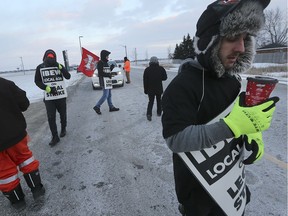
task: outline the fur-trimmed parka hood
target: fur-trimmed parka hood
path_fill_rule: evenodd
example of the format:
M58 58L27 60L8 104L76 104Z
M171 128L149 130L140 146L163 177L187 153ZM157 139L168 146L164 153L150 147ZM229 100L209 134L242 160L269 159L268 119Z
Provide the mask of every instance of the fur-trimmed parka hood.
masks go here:
M270 0L217 0L217 1L209 5L198 20L196 36L194 38L194 47L199 63L206 69L212 72L214 76L221 77L226 73L233 75L233 74L240 73L247 70L251 67L255 53L255 37L264 24L265 23L265 19L263 11L265 7L269 4ZM219 51L222 37L230 38L243 33L247 33L247 36L245 40L245 52L239 56L235 64L232 69L226 70L220 60L219 55Z

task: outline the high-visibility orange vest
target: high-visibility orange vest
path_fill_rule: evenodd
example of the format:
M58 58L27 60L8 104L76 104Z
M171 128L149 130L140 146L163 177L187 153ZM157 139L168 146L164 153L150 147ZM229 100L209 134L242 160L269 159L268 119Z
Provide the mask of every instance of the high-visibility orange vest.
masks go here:
M124 61L124 68L125 72L130 72L130 62L128 59L125 63Z

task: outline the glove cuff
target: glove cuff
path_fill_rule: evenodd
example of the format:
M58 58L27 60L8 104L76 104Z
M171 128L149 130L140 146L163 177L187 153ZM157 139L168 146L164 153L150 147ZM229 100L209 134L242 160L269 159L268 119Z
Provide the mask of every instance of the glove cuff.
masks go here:
M234 124L233 123L233 122L226 118L223 119L223 120L233 133L235 138L237 138L241 136L241 133L237 126Z

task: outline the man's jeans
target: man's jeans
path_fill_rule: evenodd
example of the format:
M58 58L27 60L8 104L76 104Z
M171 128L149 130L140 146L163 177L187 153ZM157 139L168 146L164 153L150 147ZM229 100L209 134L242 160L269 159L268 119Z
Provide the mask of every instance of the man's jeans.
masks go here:
M111 108L113 107L112 101L112 98L111 89L104 89L103 87L103 94L102 96L96 104L96 108L97 107L101 108L100 107L105 101L107 98L107 102L110 109Z

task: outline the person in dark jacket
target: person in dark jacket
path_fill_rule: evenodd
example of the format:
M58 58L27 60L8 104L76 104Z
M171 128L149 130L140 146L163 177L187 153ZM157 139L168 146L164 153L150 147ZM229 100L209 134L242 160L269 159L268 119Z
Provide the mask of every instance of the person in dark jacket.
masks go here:
M26 111L30 104L28 99L26 96L26 92L21 89L13 82L0 77L0 156L0 189L4 195L8 198L12 205L17 209L21 209L25 207L26 203L24 198L25 196L22 189L18 175L18 169L24 174L24 178L31 189L34 198L36 199L45 193L45 189L42 184L39 172L39 161L35 159L32 152L28 146L29 137L28 137L26 129L26 121L22 113L22 112Z
M62 64L58 63L56 53L52 49L48 49L44 54L43 59L43 63L39 64L36 69L34 80L35 84L41 89L44 90L44 101L47 113L48 122L52 136L52 138L49 144L52 147L57 144L60 140L58 133L56 121L56 109L60 115L60 119L61 127L60 137L64 137L66 135L67 117L67 106L66 104L67 92L64 79L70 79L71 75Z
M162 100L163 113L162 117L163 135L169 148L173 153L173 166L176 192L179 203L179 211L186 216L205 216L244 215L245 207L250 199L250 193L245 183L245 164L250 164L261 158L263 146L262 131L269 128L276 103L280 98L273 97L259 105L245 108L243 101L245 95L243 91L238 97L241 87L240 78L237 74L245 71L251 67L255 50L255 36L264 24L264 10L271 0L248 0L226 1L218 0L209 5L197 22L197 29L194 44L197 60L189 59L185 60L179 68L178 74L171 82L164 92ZM244 160L243 147L254 152ZM236 98L234 106L230 106Z
M103 94L102 96L93 108L98 115L100 115L102 114L100 108L103 103L104 103L106 99L109 107L109 110L110 112L119 111L119 108L117 108L113 105L112 100L112 95L111 91L112 86L108 89L105 88L104 81L105 78L112 78L111 71L114 68L110 68L108 64L109 54L112 53L106 50L102 50L100 54L100 60L97 64L98 75L99 79L100 86L101 86L103 90Z
M148 120L151 121L152 119L152 111L155 97L156 97L157 107L157 116L161 116L162 111L161 104L161 97L163 92L163 88L162 81L166 80L167 79L167 75L166 71L163 67L159 65L159 62L157 57L154 56L150 58L149 66L144 70L143 79L144 93L148 95L149 101L148 103L146 115Z

